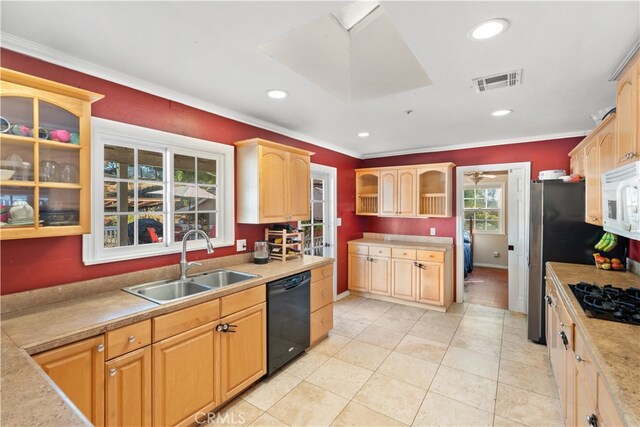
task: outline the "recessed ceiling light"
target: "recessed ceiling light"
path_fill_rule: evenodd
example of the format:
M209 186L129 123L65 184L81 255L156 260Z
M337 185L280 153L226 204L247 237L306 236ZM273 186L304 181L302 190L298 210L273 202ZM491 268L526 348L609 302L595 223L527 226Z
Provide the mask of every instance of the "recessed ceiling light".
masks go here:
M368 132L359 132L357 135L358 137L365 138L370 136L370 133Z
M282 99L288 96L288 92L278 89L272 89L266 91L267 96L274 99Z
M513 112L513 110L509 109L505 109L503 110L498 110L491 113L492 116L496 117L505 116Z
M492 20L485 21L473 27L468 33L468 37L474 40L483 40L488 39L494 37L503 32L508 28L509 22L505 19L501 18L491 19Z

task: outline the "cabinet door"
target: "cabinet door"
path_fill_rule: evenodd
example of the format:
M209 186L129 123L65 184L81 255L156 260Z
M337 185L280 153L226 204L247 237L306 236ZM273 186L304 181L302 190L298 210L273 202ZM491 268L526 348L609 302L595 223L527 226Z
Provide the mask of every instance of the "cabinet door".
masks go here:
M221 319L220 324L229 324L231 332L219 332L221 355L220 359L221 375L221 402L225 402L242 391L263 376L266 372L267 357L266 352L266 303L261 303Z
M102 335L98 337L88 339L39 354L33 358L47 374L83 414L96 426L104 426L104 339Z
M211 322L201 326L156 343L152 345L153 357L153 425L189 425L194 422L193 415L198 412L205 413L219 405L220 401L218 395L219 381L216 370L219 364L219 334L214 330L218 322Z
M597 144L597 140L593 140L585 146L585 221L594 225L602 225L601 186L599 167L599 156Z
M151 347L147 346L107 362L105 366L106 397L105 402L106 415L105 422L107 426L152 426L151 389L152 385L151 374Z
M417 268L417 300L420 302L439 305L443 305L444 263L425 262L421 262L422 268Z
M287 173L288 175L287 160L287 153L281 150L264 146L259 146L259 174L260 222L264 223L285 221L288 214L286 207L288 196Z
M349 254L348 263L348 270L349 274L348 287L351 290L355 290L363 292L367 292L367 287L369 267L368 255Z
M417 191L416 184L416 170L406 170L402 169L398 171L397 178L398 182L397 197L397 214L405 216L416 216L416 204L417 200L416 191Z
M391 280L391 258L371 256L369 259L369 285L368 292L380 295L390 295L391 288L390 284Z
M379 216L397 216L397 170L383 170L380 174L380 193Z
M570 170L571 174L576 174L582 176L585 174L584 169L584 149L580 149L570 157Z
M638 74L640 67L640 60L636 60L636 63L622 76L617 85L616 120L617 167L638 160L638 155L639 137L638 133L639 121L638 99L640 95L638 86L639 82Z
M287 195L288 199L288 221L300 221L310 219L310 161L309 156L302 155L294 153L288 153L289 158L288 163L287 181L288 187Z
M601 425L598 421L599 416L596 409L596 405L593 398L587 388L584 377L578 368L575 372L576 374L574 378L575 384L575 406L574 423L573 425L581 427L589 427L592 425ZM596 424L590 424L589 419L595 418Z
M416 267L414 265L415 261L406 259L398 259L394 258L392 261L392 291L391 296L412 301L416 299L415 284Z
M598 135L599 166L599 174L612 170L617 166L615 136L615 125L616 121L615 118L604 127L599 130Z

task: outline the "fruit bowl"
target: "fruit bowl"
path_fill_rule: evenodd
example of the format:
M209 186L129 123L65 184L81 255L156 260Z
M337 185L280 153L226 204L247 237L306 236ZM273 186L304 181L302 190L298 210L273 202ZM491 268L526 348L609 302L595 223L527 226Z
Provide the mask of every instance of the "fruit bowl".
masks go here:
M624 272L625 270L624 264L620 260L616 258L610 259L599 254L595 252L594 257L595 264L598 269L613 271L620 271Z

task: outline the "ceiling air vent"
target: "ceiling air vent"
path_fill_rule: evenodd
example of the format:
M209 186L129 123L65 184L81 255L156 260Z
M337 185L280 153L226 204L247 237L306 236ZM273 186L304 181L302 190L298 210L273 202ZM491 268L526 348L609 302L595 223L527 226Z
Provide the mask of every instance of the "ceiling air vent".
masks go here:
M490 90L506 87L510 87L515 86L521 83L522 68L514 71L476 78L472 80L473 86L478 94Z

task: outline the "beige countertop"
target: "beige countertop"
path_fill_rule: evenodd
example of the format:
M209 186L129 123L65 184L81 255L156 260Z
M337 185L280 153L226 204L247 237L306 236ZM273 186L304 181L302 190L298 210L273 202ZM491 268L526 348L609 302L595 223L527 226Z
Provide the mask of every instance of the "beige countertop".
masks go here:
M422 242L399 240L394 240L367 238L360 238L348 242L348 244L373 245L375 246L394 247L408 249L435 251L444 252L447 250L452 248L452 244Z
M559 287L559 292L569 313L588 344L605 382L614 401L628 426L640 426L640 351L640 326L626 324L599 319L588 318L567 284L575 284L581 281L594 282L600 285L610 284L623 288L636 287L640 288L640 277L634 274L599 270L593 266L551 262L547 264L547 273Z
M2 425L84 425L89 423L49 379L29 355L35 354L149 318L181 309L246 289L293 274L332 263L333 259L306 255L286 262L275 261L262 265L247 263L225 266L230 269L255 274L260 277L222 288L202 293L181 301L165 304L157 304L119 290L112 290L2 314L2 400L1 415ZM33 295L34 302L38 300L37 295Z

